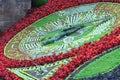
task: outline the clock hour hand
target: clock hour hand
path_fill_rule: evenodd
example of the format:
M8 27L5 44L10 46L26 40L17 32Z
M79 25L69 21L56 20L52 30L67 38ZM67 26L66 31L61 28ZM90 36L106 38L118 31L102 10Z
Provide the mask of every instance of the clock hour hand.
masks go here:
M74 33L80 29L84 27L83 25L78 27L75 26L70 28L65 28L67 29L62 30L62 32L56 34L52 37L48 39L43 40L42 43L44 45L55 42L56 41L64 37L64 36L68 36L72 34L73 33Z

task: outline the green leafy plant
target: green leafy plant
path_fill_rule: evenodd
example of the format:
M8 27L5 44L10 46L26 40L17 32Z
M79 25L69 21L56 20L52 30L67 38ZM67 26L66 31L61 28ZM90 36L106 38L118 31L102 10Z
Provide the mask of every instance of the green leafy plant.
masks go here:
M32 6L34 7L38 7L46 3L48 1L46 0L32 0Z

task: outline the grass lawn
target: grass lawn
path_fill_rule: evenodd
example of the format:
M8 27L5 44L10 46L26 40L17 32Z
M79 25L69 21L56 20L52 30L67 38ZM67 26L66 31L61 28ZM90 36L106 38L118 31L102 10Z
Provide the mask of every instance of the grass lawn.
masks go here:
M96 75L100 73L105 73L113 69L120 64L120 57L119 59L120 53L120 48L117 49L113 51L98 59L90 64L89 64L84 68L77 74L75 75L74 79L82 78L95 76Z

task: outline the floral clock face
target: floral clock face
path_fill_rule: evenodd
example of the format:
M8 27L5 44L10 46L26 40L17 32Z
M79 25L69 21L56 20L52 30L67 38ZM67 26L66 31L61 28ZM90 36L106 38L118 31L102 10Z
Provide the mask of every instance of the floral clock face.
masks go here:
M54 13L42 19L37 21L31 25L27 27L27 28L20 32L12 39L9 42L6 46L5 51L5 55L10 58L20 59L24 59L37 58L41 56L50 55L53 53L51 52L55 52L58 54L61 52L66 52L66 51L78 46L84 44L84 42L89 42L93 40L97 35L105 32L106 31L111 29L111 28L114 24L116 17L111 13L101 9L97 9L97 5L99 4L91 4L89 5L77 6L73 8L71 8L61 11ZM96 38L96 40L100 38L101 36L98 38ZM85 11L84 9L85 7Z
M45 56L49 56L53 54L55 51L56 55L59 55L61 53L66 53L64 52L69 51L73 48L76 48L82 45L86 42L92 42L98 40L107 33L109 33L112 29L113 31L113 26L116 26L120 24L120 23L118 20L120 17L118 14L120 13L120 11L118 10L117 10L120 6L119 4L115 3L94 3L92 4L87 4L73 7L60 11L56 12L45 17L35 22L21 31L17 34L9 41L5 47L4 52L6 57L15 59L20 60L30 60L31 58L34 59ZM11 68L10 70L21 77L25 79L25 78L31 80L35 79L37 80L45 78L52 74L60 65L68 63L68 60L71 60L71 58L67 59L65 59L54 63L43 65L42 66L38 65L34 67L25 68L21 68L17 69ZM112 6L116 6L116 8L111 11ZM40 74L41 72L41 76Z

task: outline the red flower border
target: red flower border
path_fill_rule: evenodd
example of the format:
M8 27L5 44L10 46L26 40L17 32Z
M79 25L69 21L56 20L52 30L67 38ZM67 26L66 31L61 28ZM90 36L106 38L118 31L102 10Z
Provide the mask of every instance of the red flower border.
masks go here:
M94 43L90 44L88 43L83 46L78 48L74 48L70 51L67 52L63 54L49 56L38 58L40 59L30 60L18 60L10 59L5 56L4 55L4 48L8 41L15 35L20 31L34 22L39 19L43 17L56 11L64 9L68 7L75 6L81 4L97 2L105 1L104 2L108 1L113 2L120 2L120 0L115 0L117 1L111 0L48 0L48 2L44 5L38 8L33 9L32 11L21 20L17 22L7 29L3 31L0 35L0 65L1 63L0 70L0 77L1 77L6 80L21 80L21 78L20 78L16 75L7 70L6 68L10 67L14 68L15 67L22 67L34 65L39 64L43 64L52 62L73 56L77 56L77 58L73 58L71 62L66 65L61 66L56 73L54 73L53 77L50 78L50 80L58 80L63 79L72 71L79 65L85 61L96 55L104 50L114 46L114 45L118 45L120 42L119 37L118 39L116 38L118 34L119 34L120 30L119 28L116 28L116 30L111 32L111 34L109 36L107 35L103 37L100 41L95 41ZM98 51L91 52L87 57L83 56L87 53L83 50L89 50L87 49L89 48L85 48L89 46L90 50L94 48L90 48L91 45L94 45L97 50ZM106 40L106 44L109 44L104 47L105 45L101 44L102 40ZM63 69L64 71L65 72L60 75L57 74L60 74ZM103 46L98 46L101 48L97 49L98 45L102 45ZM112 39L113 42L109 41L109 39ZM82 54L78 56L79 53L83 53ZM69 71L68 67L71 67ZM75 60L81 60L79 61L75 62L77 61ZM75 66L71 66L71 64L73 65ZM118 30L119 32L117 32ZM107 41L108 39L108 43Z

